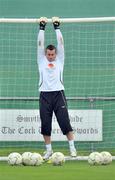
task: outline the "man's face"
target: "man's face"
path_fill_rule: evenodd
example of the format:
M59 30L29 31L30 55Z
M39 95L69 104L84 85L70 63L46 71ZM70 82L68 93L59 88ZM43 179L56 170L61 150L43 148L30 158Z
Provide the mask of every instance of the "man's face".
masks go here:
M50 62L55 60L56 56L56 50L55 49L51 50L47 49L45 54L47 59L49 60L47 61L51 61Z

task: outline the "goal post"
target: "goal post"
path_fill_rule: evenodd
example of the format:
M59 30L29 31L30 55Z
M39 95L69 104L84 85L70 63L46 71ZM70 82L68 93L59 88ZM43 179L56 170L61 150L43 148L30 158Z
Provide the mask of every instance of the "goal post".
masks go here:
M78 151L82 152L84 154L90 151L95 151L107 150L115 154L114 148L115 146L115 139L114 135L115 131L115 57L115 17L99 17L95 18L61 18L61 30L64 38L65 50L65 57L64 80L65 92L67 99L70 118L75 135L75 143ZM44 148L43 140L40 134L40 121L38 109L39 109L38 82L39 77L37 63L37 38L39 18L0 18L0 156L3 155L3 151L7 153L13 151L14 148L19 151L34 149L39 150ZM53 143L54 149L64 150L68 151L68 144L66 140L62 135L57 124L55 124L55 116L54 119L52 132L53 134ZM48 24L45 33L45 45L52 43L56 45L56 40L55 33L51 24L52 19L48 19Z
M115 21L115 17L98 17L94 18L63 18L59 19L61 20L61 23L79 23L84 22L82 23L87 22L111 22ZM37 18L0 18L0 23L39 23L39 20L41 19ZM48 23L51 23L52 21L53 20L48 18Z

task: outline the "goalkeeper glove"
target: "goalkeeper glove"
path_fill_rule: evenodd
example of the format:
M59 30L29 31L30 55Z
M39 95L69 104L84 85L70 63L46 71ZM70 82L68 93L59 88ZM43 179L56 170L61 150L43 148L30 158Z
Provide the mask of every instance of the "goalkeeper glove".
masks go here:
M60 27L60 21L59 17L53 17L52 20L55 31L56 29L60 29L59 25Z
M41 17L39 21L40 30L45 30L45 27L47 23L47 18L45 17Z

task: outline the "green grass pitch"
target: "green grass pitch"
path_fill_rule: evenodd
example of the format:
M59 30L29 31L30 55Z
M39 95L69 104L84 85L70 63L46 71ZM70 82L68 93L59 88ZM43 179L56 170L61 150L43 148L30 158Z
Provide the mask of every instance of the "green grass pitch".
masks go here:
M27 180L62 180L60 179L67 180L114 180L115 174L115 162L113 162L109 165L103 166L91 166L85 161L68 161L62 166L54 166L51 164L44 163L43 165L34 167L28 166L11 166L9 165L5 162L0 162L0 179L3 180L22 180L20 179Z

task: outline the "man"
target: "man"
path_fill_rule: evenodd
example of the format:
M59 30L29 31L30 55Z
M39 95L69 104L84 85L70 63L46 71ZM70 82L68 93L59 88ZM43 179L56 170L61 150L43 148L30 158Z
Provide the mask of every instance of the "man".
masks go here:
M74 157L76 156L76 150L74 144L74 139L72 127L71 127L69 118L68 114L67 105L64 93L63 77L64 57L64 47L63 38L60 29L60 19L57 17L53 17L52 20L54 28L56 33L57 41L57 48L53 45L48 45L45 50L44 47L44 35L45 29L47 22L47 18L41 16L39 25L40 29L38 35L38 39L37 44L38 48L37 55L37 59L39 70L40 77L39 81L40 101L40 108L41 128L41 132L43 136L45 142L46 148L46 153L45 153L43 158L47 161L52 154L53 153L51 143L51 130L52 118L53 112L54 112L57 119L59 125L64 135L66 135L69 143L70 151L71 156Z

